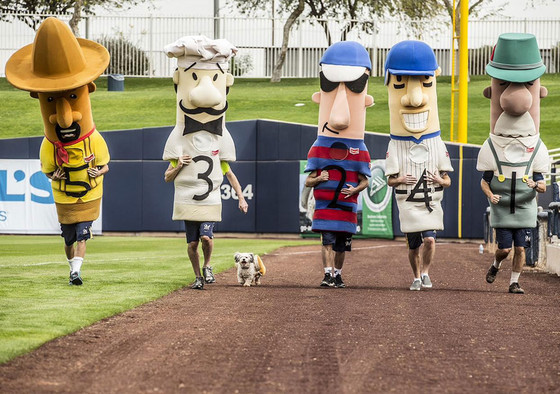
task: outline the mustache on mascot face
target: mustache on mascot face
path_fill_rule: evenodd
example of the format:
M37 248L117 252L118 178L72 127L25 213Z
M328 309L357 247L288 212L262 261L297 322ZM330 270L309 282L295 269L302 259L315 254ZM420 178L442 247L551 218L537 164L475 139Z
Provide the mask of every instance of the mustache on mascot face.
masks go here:
M203 113L213 116L217 116L223 114L228 108L228 103L227 100L223 109L216 110L216 109L209 107L200 107L191 109L185 108L180 99L179 106L185 114L193 115ZM184 70L186 72L196 64L196 62ZM230 87L228 85L226 88L226 97L229 93ZM175 93L177 93L178 85L174 84ZM218 68L223 74L224 72L221 67L217 64Z
M68 128L63 128L58 124L55 125L55 131L58 138L60 142L69 142L77 140L80 136L81 132L81 127L77 122L73 122Z
M185 114L193 115L196 114L205 113L209 115L216 116L223 114L228 108L228 103L226 100L226 103L223 109L216 109L209 107L199 107L191 109L189 109L183 106L182 101L180 99L179 106Z

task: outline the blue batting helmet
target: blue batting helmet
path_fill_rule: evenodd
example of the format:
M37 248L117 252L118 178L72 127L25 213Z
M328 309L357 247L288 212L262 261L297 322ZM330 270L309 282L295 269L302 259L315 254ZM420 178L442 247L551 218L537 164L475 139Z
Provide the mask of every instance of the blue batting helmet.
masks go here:
M407 40L395 44L390 50L387 56L385 64L385 84L387 84L389 73L395 75L427 75L434 76L438 66L435 55L431 47L427 44L421 41Z

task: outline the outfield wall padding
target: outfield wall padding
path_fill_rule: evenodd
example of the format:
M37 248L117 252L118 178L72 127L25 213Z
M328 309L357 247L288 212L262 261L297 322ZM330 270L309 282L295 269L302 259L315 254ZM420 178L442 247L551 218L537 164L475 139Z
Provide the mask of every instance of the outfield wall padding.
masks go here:
M306 159L309 148L316 139L317 130L316 126L266 120L228 121L227 127L236 143L237 161L231 165L243 188L250 184L252 195L248 200L249 212L245 215L238 210L238 200L231 198L223 200L223 220L215 226L217 231L226 232L270 233L299 233L299 161ZM161 160L162 151L172 126L103 132L111 155L110 170L104 182L103 217L103 230L125 232L162 231L183 231L183 223L171 221L174 189L173 184L164 182L163 174L169 163ZM475 169L479 146L463 144L461 218L459 214L460 145L447 143L455 172L451 173L452 186L446 190L443 202L445 229L437 234L442 238L483 238L483 215L488 205L487 201L480 189L481 174ZM0 140L0 159L38 159L42 137ZM366 133L365 142L372 159L385 159L389 138L388 134ZM400 236L398 211L394 202L393 225L395 235ZM229 184L225 177L221 195L231 195ZM542 197L539 205L546 204L547 197Z

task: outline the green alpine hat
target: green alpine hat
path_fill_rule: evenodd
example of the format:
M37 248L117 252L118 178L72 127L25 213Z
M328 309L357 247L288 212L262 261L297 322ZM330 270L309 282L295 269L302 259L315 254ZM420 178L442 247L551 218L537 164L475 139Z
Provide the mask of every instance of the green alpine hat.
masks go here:
M511 82L522 83L532 81L539 78L545 71L546 67L543 63L535 36L531 34L519 33L507 33L499 36L498 41L493 51L490 62L486 67L486 71L491 77Z

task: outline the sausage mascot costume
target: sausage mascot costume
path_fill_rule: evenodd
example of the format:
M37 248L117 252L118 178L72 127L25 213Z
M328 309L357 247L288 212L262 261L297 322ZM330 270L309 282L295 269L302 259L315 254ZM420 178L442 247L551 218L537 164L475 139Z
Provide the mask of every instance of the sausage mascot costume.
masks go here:
M30 92L31 97L39 99L45 134L40 150L41 169L52 181L52 188L58 216L65 242L65 251L70 267L70 284L79 285L83 283L80 272L86 249L86 240L91 238L91 223L99 217L101 200L103 192L103 176L108 171L109 153L106 143L95 127L92 116L89 94L95 91L96 87L93 81L100 76L109 64L109 53L102 45L89 40L75 38L68 26L57 18L47 18L38 29L34 42L22 48L12 55L6 65L6 76L9 82L17 88Z
M484 96L490 100L490 134L479 152L477 170L482 171L481 188L489 200L490 206L490 225L495 228L498 247L495 254L495 260L487 272L486 279L488 283L493 283L501 263L511 251L512 243L514 247L513 265L509 289L509 293L524 294L523 289L519 285L519 277L525 262L525 251L528 229L535 227L537 222L537 193L543 193L546 189L543 173L549 172L549 158L547 148L539 137L540 114L540 100L548 95L546 87L540 85L540 77L545 71L535 36L521 33L507 33L499 37L486 70L491 77L491 86L484 89Z
M220 188L224 176L229 170L228 162L235 161L236 157L234 142L225 125L225 113L228 108L227 94L234 81L233 75L228 72L230 58L235 55L237 49L225 39L213 40L203 36L186 36L163 48L167 56L177 58L178 67L172 75L176 90L177 108L176 125L168 137L163 154L163 159L170 162L166 175L166 181L173 180L175 186L173 220L181 220L185 222L189 256L196 278L193 288L202 289L204 281L201 275L198 259L198 240L203 236L212 239L214 222L221 221L222 206Z
M357 206L359 193L367 187L368 183L367 177L371 177L370 166L370 156L364 142L366 108L373 105L373 97L367 94L368 81L371 69L371 63L368 52L361 44L351 41L342 41L334 44L326 50L320 62L320 91L313 94L312 98L319 106L318 136L308 154L308 160L305 172L310 172L304 185L314 188L315 210L313 215L312 230L321 233L324 276L321 286L336 287L345 287L341 275L345 252L351 250L352 235L356 233L357 225Z
M436 78L440 73L434 53L430 46L420 41L404 41L394 45L388 53L385 65L385 84L388 90L388 101L390 113L390 138L386 160L386 174L388 178L388 185L394 187L399 213L401 231L406 235L409 252L409 261L415 278L409 290L418 290L433 287L428 272L435 250L435 231L443 229L443 211L441 205L444 188L450 186L450 179L447 173L453 170L447 149L441 138L437 103ZM420 257L420 247L424 243L423 252Z

